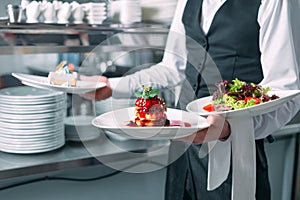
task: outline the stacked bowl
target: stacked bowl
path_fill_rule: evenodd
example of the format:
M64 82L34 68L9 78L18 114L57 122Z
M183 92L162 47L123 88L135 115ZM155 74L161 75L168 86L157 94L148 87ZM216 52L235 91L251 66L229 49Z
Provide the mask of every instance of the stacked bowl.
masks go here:
M51 91L24 86L19 86L17 87L13 87L2 89L0 91L0 102L1 106L0 115L0 151L11 153L18 153L23 154L47 152L61 147L65 144L64 125L64 119L66 111L66 100L64 92Z
M152 1L146 0L141 0L142 14L142 21L145 22L154 23L158 23L167 24L167 25L171 24L176 8L177 4L177 0L150 0Z
M83 115L80 115L76 116L72 116L66 117L64 121L65 125L65 131L66 139L67 141L80 142L86 141L93 140L99 137L100 133L100 130L96 127L92 125L92 121L94 118L94 116Z
M95 3L91 2L90 3L86 3L82 4L84 8L86 14L85 17L87 21L87 23L93 25L93 24L97 25L99 24L103 24L104 20L106 20L108 15L107 3L103 2L99 3Z

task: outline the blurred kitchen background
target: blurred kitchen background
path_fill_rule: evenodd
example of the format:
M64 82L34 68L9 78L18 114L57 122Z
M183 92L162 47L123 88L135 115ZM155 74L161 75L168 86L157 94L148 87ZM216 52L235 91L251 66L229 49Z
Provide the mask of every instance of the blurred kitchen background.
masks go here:
M0 191L0 199L7 200L42 200L65 200L69 199L76 200L89 200L93 199L110 200L141 200L162 200L164 195L165 167L152 172L135 174L125 172L103 179L93 181L81 182L46 180ZM0 55L0 88L15 86L20 84L16 79L11 76L11 72L28 73L39 75L45 75L57 65L62 60L66 60L71 63L74 63L78 69L82 66L81 73L89 75L102 74L112 77L117 77L149 66L153 63L157 63L161 58L163 53L163 49L150 50L145 49L131 52L122 51L107 53L89 57L86 54L73 52L69 53L42 53L26 54ZM274 134L275 140L273 143L266 142L266 147L269 163L272 192L272 200L279 200L300 199L299 193L300 189L299 142L299 138L298 133L300 129L296 118L291 126ZM32 173L20 176L15 175L11 178L0 177L0 188L11 184L49 176L78 177L95 177L107 174L115 171L100 164L96 165L68 169L67 167L45 173L38 174ZM169 5L162 0L160 4L158 0L141 0L142 10L142 22L151 23L164 27L168 27L171 22L171 17L174 12L176 1L169 1ZM21 0L1 0L0 5L0 17L6 18L6 7L8 4L19 5ZM121 8L117 6L112 12L108 23L116 24L120 23L119 14ZM144 15L146 11L159 9L159 13L169 13L165 18L161 16L156 17ZM171 107L174 103L174 96L173 91L165 91L164 96ZM110 106L103 101L95 105L99 108L98 114L103 113ZM163 46L166 38L166 34L162 34L152 42ZM101 2L103 1L80 0L79 3ZM294 26L295 33L300 33L300 26ZM112 5L119 0L114 1L104 1ZM129 39L125 34L123 41L129 42ZM12 166L17 165L18 161L14 162ZM70 0L65 0L64 2L73 2ZM21 173L16 170L14 173ZM135 45L137 41L133 40ZM293 18L296 20L300 18Z

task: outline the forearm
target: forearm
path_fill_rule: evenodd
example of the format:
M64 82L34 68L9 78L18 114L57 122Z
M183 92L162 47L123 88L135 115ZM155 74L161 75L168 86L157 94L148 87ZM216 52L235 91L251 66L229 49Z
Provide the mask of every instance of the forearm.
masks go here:
M156 88L161 88L172 87L177 85L182 81L182 76L177 70L167 66L162 63L153 66L147 69L142 70L130 75L118 78L109 79L113 92L113 98L126 98L130 97L135 93L137 89L140 89L141 85L150 85Z

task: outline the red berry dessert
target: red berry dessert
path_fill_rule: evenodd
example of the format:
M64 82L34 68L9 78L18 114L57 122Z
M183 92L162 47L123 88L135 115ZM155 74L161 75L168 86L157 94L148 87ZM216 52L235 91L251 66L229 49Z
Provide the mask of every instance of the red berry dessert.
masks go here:
M166 105L163 99L159 97L158 98L159 90L154 89L153 90L151 86L147 87L143 86L143 92L137 92L136 94L138 98L137 99L135 103L135 124L138 126L162 126L169 125L170 123L165 113L167 109Z

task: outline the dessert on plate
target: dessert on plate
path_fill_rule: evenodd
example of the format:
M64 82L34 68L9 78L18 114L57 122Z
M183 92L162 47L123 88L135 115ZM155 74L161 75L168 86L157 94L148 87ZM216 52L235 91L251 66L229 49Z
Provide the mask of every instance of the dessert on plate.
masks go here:
M225 80L216 83L217 89L213 94L212 103L207 105L203 107L203 109L210 112L213 111L222 111L235 110L252 106L264 103L279 98L278 96L274 94L270 96L268 93L271 89L268 87L263 87L259 85L252 83L247 83L236 78L237 79L231 80L233 81Z
M136 95L138 97L135 103L135 117L134 124L138 126L163 126L170 125L170 121L167 119L167 115L166 114L167 108L165 103L163 99L158 96L160 90L154 89L150 86L147 87L143 86L143 91L141 92L137 92Z
M72 64L68 64L68 66L66 61L62 61L56 68L55 72L49 72L48 79L50 83L51 84L61 86L71 87L75 87L76 86L77 78L77 74L78 73L74 72L74 65Z

